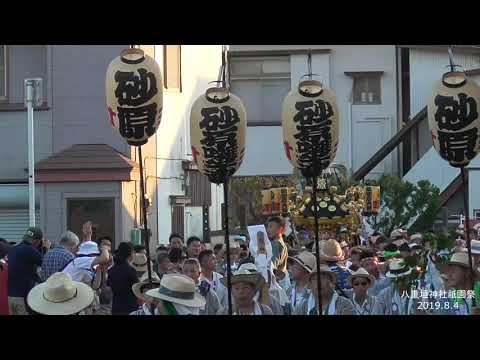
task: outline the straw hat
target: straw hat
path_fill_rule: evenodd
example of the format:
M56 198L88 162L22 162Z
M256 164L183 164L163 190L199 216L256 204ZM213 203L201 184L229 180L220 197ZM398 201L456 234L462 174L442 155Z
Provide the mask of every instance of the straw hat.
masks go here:
M100 251L99 251L97 243L93 241L86 241L80 245L77 255L91 255L95 254L96 255L100 255Z
M320 266L320 274L323 273L329 275L332 282L333 283L337 282L336 281L336 274L332 271L328 265L322 264ZM313 271L310 273L309 278L310 280L315 274L316 276L317 272L316 266Z
M352 273L347 279L347 282L350 287L352 287L352 282L354 278L359 277L365 278L369 279L370 283L369 287L372 287L375 282L375 277L369 274L367 270L361 267L356 271Z
M316 257L312 253L305 251L304 251L299 254L293 257L288 257L288 259L299 264L299 265L309 273L311 273L316 267Z
M396 260L394 260L390 263L389 267L389 271L386 273L386 277L391 278L397 278L409 275L412 271L413 269L406 265L404 261L400 259Z
M146 301L145 294L148 290L153 289L158 289L160 286L160 280L156 274L152 272L152 282L151 284L148 280L148 273L146 278L144 280L145 274L140 280L140 282L132 285L132 291L136 297L144 301Z
M205 298L196 292L194 280L182 274L164 274L161 280L159 288L148 290L144 295L151 297L190 307L200 308L205 306Z
M448 265L456 265L467 268L469 269L470 267L469 261L468 254L467 252L455 252L451 257L448 263Z
M146 272L148 269L147 265L148 261L147 260L147 256L143 253L134 253L133 255L133 259L131 264L132 268L133 266L137 272Z
M334 239L329 239L328 241L324 241L321 247L320 248L320 256L321 260L327 261L331 261L335 262L338 261L342 261L344 258L344 253L339 243Z
M260 288L264 284L265 280L262 274L258 270L256 265L251 263L245 263L240 266L231 276L231 283L232 285L236 283L242 282L246 282L251 284L255 286L256 289ZM220 279L223 285L227 286L227 276Z
M410 237L411 242L412 241L419 240L421 241L423 238L422 234L418 233L414 233L416 234L412 234Z
M91 305L94 299L94 292L89 286L81 282L73 281L69 274L62 272L57 272L52 275L44 282L34 287L29 293L27 297L27 302L31 309L38 313L48 315L71 315L79 312Z
M404 230L400 228L392 231L390 235L390 239L395 240L400 237L403 237L407 232Z

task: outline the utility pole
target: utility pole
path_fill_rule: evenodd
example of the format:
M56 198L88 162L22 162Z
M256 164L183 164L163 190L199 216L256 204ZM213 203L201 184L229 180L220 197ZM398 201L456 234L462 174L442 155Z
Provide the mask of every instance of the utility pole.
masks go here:
M33 112L33 108L41 106L43 102L43 80L39 78L24 79L24 91L25 96L24 101L28 111L28 162L29 184L29 220L30 226L35 226L35 190L34 167L34 131Z

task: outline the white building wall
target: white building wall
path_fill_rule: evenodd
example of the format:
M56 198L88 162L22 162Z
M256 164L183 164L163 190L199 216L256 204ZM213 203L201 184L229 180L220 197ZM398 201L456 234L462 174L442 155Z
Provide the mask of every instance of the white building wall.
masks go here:
M410 105L412 117L427 105L432 93L433 86L448 69L449 59L448 52L444 50L421 49L415 48L410 50ZM438 155L432 145L427 121L423 121L419 128L420 159L410 171L403 178L414 183L424 179L428 180L443 191L460 173L459 169L452 167ZM468 172L470 177L469 188L469 200L470 216L473 216L473 209L480 208L480 194L477 190L480 178L480 173L473 169ZM454 51L454 63L463 66L465 70L480 68L480 54L476 54ZM480 160L477 156L468 168L480 168ZM474 76L470 78L479 82L479 76Z
M189 132L190 126L190 112L193 102L211 86L208 82L217 80L221 63L222 45L181 45L181 75L182 87L181 92L174 90L164 90L163 111L161 123L157 132L157 156L163 158L192 160L190 146ZM157 183L159 243L167 243L171 230L172 216L169 195L185 195L180 178L183 173L181 160L157 160L157 174L159 178ZM203 231L201 220L202 216L201 208L185 207L185 230L192 234L201 235ZM218 201L213 201L215 197L212 193L212 206L210 210L211 230L219 230L212 225L217 225L217 221L211 221L217 219L220 208ZM163 71L163 45L156 45L155 56ZM189 220L194 217L199 217L199 221ZM187 215L187 211L192 212L192 216Z
M329 52L312 52L312 72L320 74L320 79L335 92L340 110L340 134L339 145L335 162L343 164L350 169L354 166L355 148L355 140L360 145L360 141L371 136L371 132L363 126L355 126L356 122L352 120L349 101L351 96L353 81L345 72L368 71L383 71L382 80L382 103L380 107L361 116L368 121L371 117L381 122L383 139L376 139L374 144L367 148L362 149L362 156L368 158L372 155L392 136L397 132L396 63L395 45L306 45L231 45L230 50L235 51L284 50L288 51L297 50L304 50L305 54L292 54L290 58L291 68L292 86L296 86L301 76L307 73L307 50L329 50ZM248 127L247 136L247 151L245 159L237 175L269 175L290 174L292 170L287 158L284 154L281 126L259 127ZM396 172L397 164L397 156L395 150L382 167L386 173ZM357 159L357 163L362 161Z

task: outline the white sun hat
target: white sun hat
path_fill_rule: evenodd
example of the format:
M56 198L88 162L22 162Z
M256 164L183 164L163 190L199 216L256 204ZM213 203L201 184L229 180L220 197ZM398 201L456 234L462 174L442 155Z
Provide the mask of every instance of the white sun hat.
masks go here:
M85 309L92 304L94 297L94 293L90 286L80 282L73 281L69 274L62 272L57 272L50 276L47 281L36 286L30 291L27 297L27 303L32 310L38 313L46 315L70 315L75 314Z

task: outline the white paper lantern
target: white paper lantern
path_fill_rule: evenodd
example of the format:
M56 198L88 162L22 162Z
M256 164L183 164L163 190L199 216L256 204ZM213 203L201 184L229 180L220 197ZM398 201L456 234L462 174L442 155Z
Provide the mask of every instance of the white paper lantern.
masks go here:
M191 124L190 130L192 154L195 162L200 172L209 178L210 182L218 184L222 183L236 172L243 160L245 152L246 124L246 110L241 100L227 89L223 88L210 88L193 103L190 116Z
M479 116L480 88L474 81L467 78L465 73L452 71L444 74L441 81L437 82L434 87L432 96L428 105L428 121L434 147L441 157L450 163L451 166L458 167L464 167L474 158L479 151L479 134L480 118Z
M118 130L120 134L130 145L139 146L147 143L150 136L154 135L160 123L163 105L163 87L161 71L156 61L139 49L126 49L116 58L109 65L106 76L106 98L108 115L112 126Z
M324 87L319 81L313 80L301 81L298 88L291 90L284 100L282 114L283 137L285 152L288 159L295 168L299 169L303 176L308 177L319 176L323 170L327 168L334 159L338 145L339 129L339 111L335 95L330 89Z

